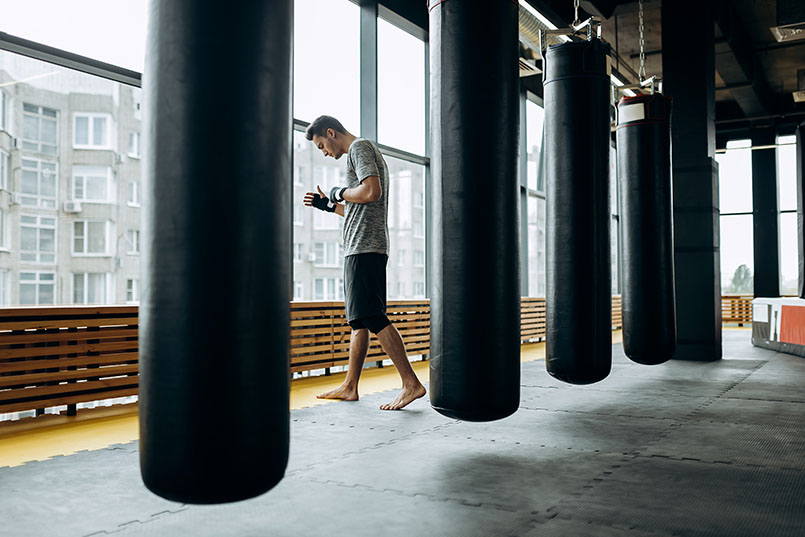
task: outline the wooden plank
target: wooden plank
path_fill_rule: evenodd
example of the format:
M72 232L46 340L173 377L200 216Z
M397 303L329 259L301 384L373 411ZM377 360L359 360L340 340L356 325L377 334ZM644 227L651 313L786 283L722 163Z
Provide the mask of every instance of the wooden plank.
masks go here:
M47 329L73 328L111 326L132 326L137 325L137 318L123 317L118 318L110 317L101 317L99 318L59 319L43 319L19 321L12 321L0 320L0 331L9 330L19 330L34 329L38 330Z
M72 345L45 346L5 349L0 348L0 360L7 359L24 357L29 358L41 356L50 356L71 354L102 353L114 351L137 350L138 346L138 341L106 341L99 343L87 343Z
M42 386L31 388L0 391L0 402L21 399L30 399L57 394L87 391L104 390L108 388L115 388L123 386L129 386L138 384L138 377L129 377L124 377L103 379L92 381L81 382L48 386ZM98 397L88 400L96 400ZM33 408L39 408L36 404Z
M38 400L34 402L24 402L0 404L0 412L15 412L66 405L130 396L134 395L138 395L138 387L130 387L121 389L105 391L93 394L89 394L60 396Z
M12 386L30 386L52 382L61 382L65 381L101 377L108 377L138 373L139 364L127 364L85 369L65 370L43 373L39 373L19 375L0 376L0 388Z
M81 367L93 365L118 364L138 360L138 352L110 354L95 356L88 356L68 358L47 359L0 363L0 373L6 373L28 371L33 371L60 367L64 368L69 367Z
M94 339L104 339L128 337L138 337L139 331L137 327L130 328L103 328L91 331L87 330L78 330L72 331L62 330L58 333L54 333L38 331L28 331L24 333L0 333L0 345L31 344L31 343L52 342L75 341Z
M45 317L64 316L68 315L73 316L79 315L84 316L96 316L119 315L137 316L139 307L135 305L72 305L70 306L30 306L4 307L0 308L0 319L15 317Z

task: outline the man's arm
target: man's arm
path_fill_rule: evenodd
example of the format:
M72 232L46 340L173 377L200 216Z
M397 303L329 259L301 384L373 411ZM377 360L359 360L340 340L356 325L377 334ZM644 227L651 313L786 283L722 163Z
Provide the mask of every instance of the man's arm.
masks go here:
M334 187L330 192L328 198L337 203L343 201L348 201L354 203L364 204L378 201L382 195L382 190L378 176L368 176L363 180L359 186L351 188L341 187Z

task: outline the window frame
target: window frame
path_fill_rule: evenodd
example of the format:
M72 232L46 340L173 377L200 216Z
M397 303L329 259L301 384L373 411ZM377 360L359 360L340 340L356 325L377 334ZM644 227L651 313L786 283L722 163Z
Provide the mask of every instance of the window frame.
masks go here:
M112 150L114 146L112 138L113 138L114 127L112 115L108 113L88 112L72 112L73 123L72 136L72 148L78 150ZM107 120L106 127L106 137L105 144L99 145L92 143L95 132L95 123L94 119L102 118ZM79 117L88 119L88 129L87 133L88 140L88 144L80 144L76 142L77 128L77 121Z
M113 291L111 283L113 279L113 273L109 272L71 272L70 287L71 304L86 305L92 304L95 305L110 304L108 297L113 294ZM89 288L88 283L90 275L103 275L103 300L99 302L88 302L88 298ZM75 293L76 291L75 280L77 276L83 276L83 301L76 300Z
M113 253L111 250L112 222L105 219L77 219L70 222L71 230L71 255L74 257L112 257ZM88 246L89 241L88 232L90 223L104 223L104 253L92 253L86 251ZM76 239L75 228L76 224L83 224L84 232L82 237L84 244L84 252L78 252L75 249L75 243Z
M22 305L55 305L57 301L58 291L58 281L56 275L56 271L50 270L20 270L18 274L18 302ZM53 286L53 302L43 304L40 300L40 286L49 284ZM23 285L33 285L35 289L35 303L23 303L21 299ZM22 274L33 274L35 277L31 280L22 280ZM54 277L50 280L42 280L41 275L51 275Z
M126 232L126 239L128 247L127 251L127 255L140 255L141 252L140 247L141 244L140 239L140 230L135 228L129 228ZM132 238L134 239L132 242Z
M41 155L45 155L51 158L58 159L59 149L59 121L60 111L46 106L30 103L23 102L23 126L21 139L23 151ZM53 154L42 150L43 146L51 147L51 144L47 144L41 139L42 125L42 120L47 121L53 121L55 125L56 138L53 144ZM39 139L27 138L25 131L25 117L36 117L38 124L38 131ZM55 117L45 116L43 110L49 110L55 112ZM35 113L24 109L26 105L37 108L39 110ZM35 144L37 147L33 149L26 147L26 144Z
M78 165L74 165L71 177L70 199L74 201L79 201L83 203L111 204L115 204L114 185L114 174L112 168L107 166ZM104 170L106 186L106 199L86 199L87 190L87 177L99 177L99 175L91 175L84 170ZM77 177L83 178L82 193L82 198L76 197ZM83 172L80 176L78 172Z
M20 235L19 254L20 264L43 265L53 266L58 264L58 220L55 215L31 214L22 213L20 216ZM36 230L36 250L24 250L22 242L22 227L32 228ZM53 230L53 243L54 247L52 252L41 250L42 234L42 229ZM35 254L36 260L22 259L23 254ZM46 218L51 219L55 222L51 225L42 224L42 219ZM53 261L42 261L42 254L53 256ZM32 218L36 219L36 223L23 222L23 218Z
M27 155L22 157L20 165L21 175L28 171L35 171L37 175L37 193L34 194L22 192L22 184L20 184L18 195L20 201L20 205L24 207L36 208L54 211L58 209L59 189L59 162L60 161ZM43 164L53 164L54 184L54 196L45 196L41 194L42 188ZM35 205L24 203L24 198L31 198L37 200ZM36 169L25 166L26 161L38 163ZM46 204L52 201L52 207Z

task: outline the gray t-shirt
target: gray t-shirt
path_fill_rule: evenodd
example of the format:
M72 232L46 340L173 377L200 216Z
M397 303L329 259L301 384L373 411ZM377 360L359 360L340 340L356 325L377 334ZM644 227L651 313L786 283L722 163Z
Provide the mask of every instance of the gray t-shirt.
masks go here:
M364 204L345 202L343 235L345 256L366 253L380 253L388 255L389 238L387 225L388 203L388 166L376 145L367 139L358 138L350 145L347 157L346 176L349 188L357 187L365 178L378 175L382 192L379 200Z

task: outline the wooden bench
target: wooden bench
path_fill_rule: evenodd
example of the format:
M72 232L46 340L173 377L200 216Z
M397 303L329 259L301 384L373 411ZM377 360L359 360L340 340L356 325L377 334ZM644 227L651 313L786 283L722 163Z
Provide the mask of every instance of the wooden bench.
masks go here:
M545 299L541 298L521 297L521 343L535 341L544 341L546 336L546 320ZM622 300L620 295L614 295L612 298L612 328L613 330L622 328Z
M722 305L722 323L727 323L734 322L741 326L745 323L752 323L752 301L754 297L751 295L723 295L721 303Z

